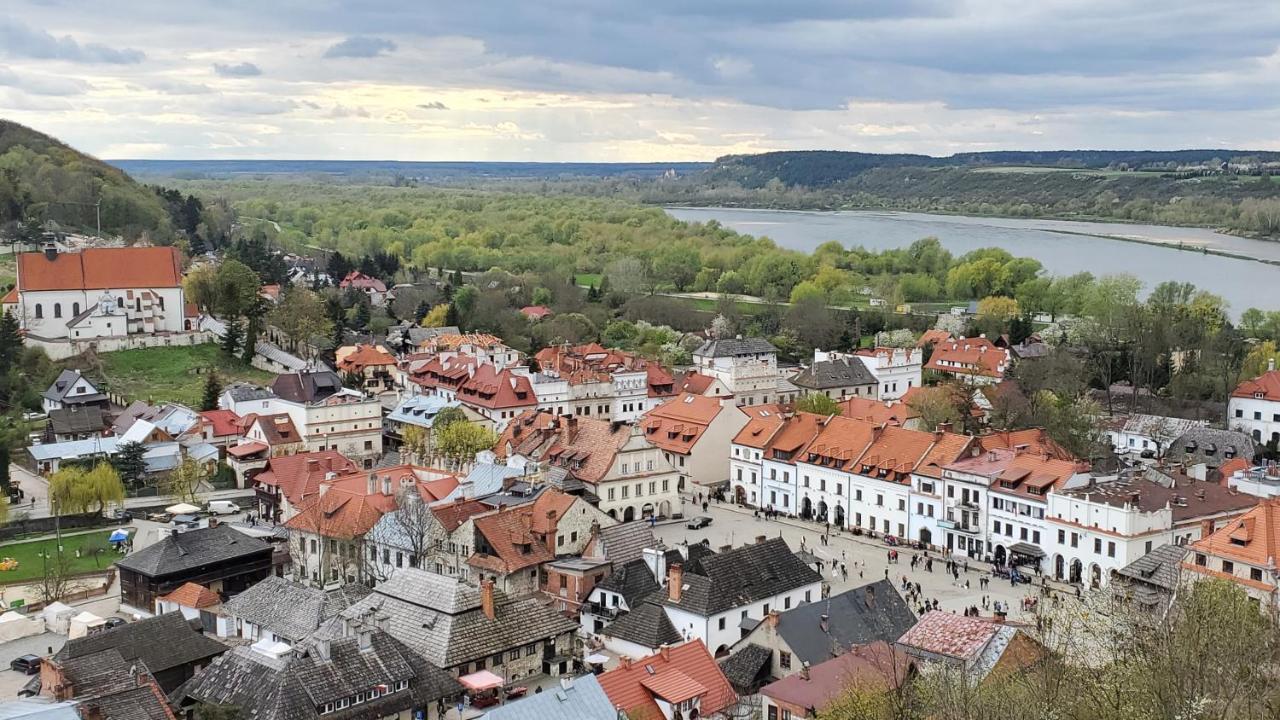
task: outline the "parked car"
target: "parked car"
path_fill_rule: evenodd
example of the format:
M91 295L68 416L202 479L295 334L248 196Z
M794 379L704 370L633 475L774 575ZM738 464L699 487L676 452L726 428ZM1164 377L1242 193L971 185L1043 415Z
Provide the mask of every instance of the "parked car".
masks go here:
M122 618L113 616L106 618L102 628L106 629L115 628L126 624L126 620Z
M708 516L698 516L691 519L687 524L687 529L701 529L709 526L712 522L712 518Z
M24 412L22 417L24 421L32 422L47 419L47 414L42 412Z
M207 509L210 514L217 515L222 515L235 514L241 512L241 508L233 502L225 500L212 500L208 502Z
M16 658L11 661L11 669L26 675L31 675L39 672L42 660L39 656L31 654L27 654Z
M112 511L110 518L126 522L132 521L134 517L131 511L124 509L117 508Z

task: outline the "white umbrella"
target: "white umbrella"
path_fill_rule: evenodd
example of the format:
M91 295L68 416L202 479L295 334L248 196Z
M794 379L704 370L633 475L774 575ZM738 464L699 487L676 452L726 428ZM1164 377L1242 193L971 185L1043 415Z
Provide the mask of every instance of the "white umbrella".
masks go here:
M186 515L198 513L201 509L199 507L186 503L179 503L165 508L165 512L175 515Z

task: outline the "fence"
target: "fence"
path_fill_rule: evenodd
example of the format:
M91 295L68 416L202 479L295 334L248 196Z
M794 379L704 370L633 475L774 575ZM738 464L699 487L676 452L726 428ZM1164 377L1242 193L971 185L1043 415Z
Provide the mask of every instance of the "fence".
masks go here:
M111 592L116 578L116 568L113 566L106 571L106 583L100 587L90 588L67 593L55 601L70 604L96 597L104 596ZM27 616L43 610L48 603L44 601L36 601L22 606L21 609ZM86 577L102 574L99 572L78 574L74 577Z
M54 533L55 527L55 517L41 517L39 518L25 518L17 519L5 526L0 528L0 542L13 540L25 535L44 534ZM99 513L84 513L73 515L64 515L57 519L57 523L63 531L79 529L88 529L121 524L123 521L105 517Z

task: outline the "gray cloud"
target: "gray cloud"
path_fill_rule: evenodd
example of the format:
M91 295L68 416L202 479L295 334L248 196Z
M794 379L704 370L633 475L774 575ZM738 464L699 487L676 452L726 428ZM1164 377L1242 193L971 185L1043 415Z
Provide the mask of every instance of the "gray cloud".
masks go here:
M396 47L395 43L385 39L374 37L350 37L331 46L324 54L324 58L370 58L394 51Z
M69 36L56 37L47 32L31 28L10 19L0 19L0 53L14 57L47 60L61 60L79 63L131 64L142 62L146 55L141 51L129 48L119 49L96 43L81 43Z
M432 102L420 104L417 107L421 109L434 111L441 110L447 110L448 108L445 104L439 101L432 101Z
M11 87L33 95L54 96L67 96L84 94L90 87L88 83L77 79L15 72L9 68L0 65L0 86Z
M255 77L263 74L258 66L249 62L240 62L242 63L231 64L215 63L213 66L214 70L219 76L231 78L240 78Z

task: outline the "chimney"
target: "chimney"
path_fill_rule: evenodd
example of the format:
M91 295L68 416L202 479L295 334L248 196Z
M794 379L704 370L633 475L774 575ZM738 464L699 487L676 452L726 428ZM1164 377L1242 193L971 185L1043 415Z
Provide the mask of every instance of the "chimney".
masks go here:
M210 517L208 521L208 528L216 528L219 524L219 519L215 517Z
M1201 521L1201 529L1200 527L1201 538L1206 538L1212 534L1214 530L1214 521L1211 519L1206 519Z
M566 444L572 444L575 440L578 433L578 418L575 416L566 416Z
M55 261L57 259L58 251L57 247L55 243L50 242L44 244L43 250L45 259L51 262ZM101 716L101 710L95 706L94 709L98 711L99 719Z
M823 633L829 633L829 616L825 613L820 616L820 621L819 625Z
M801 668L799 673L802 680L807 681L810 679L809 667L809 663L806 661L802 663Z
M755 544L762 544L767 541L767 536L762 534L755 537Z
M306 462L306 469L309 474L313 473L318 472L320 468L320 463L318 459L312 458L308 458Z
M372 647L372 631L367 625L360 628L358 635L358 647L361 652L368 652Z
M491 578L481 581L481 600L482 610L485 616L490 620L494 620L496 617L494 603L494 582Z
M325 661L330 660L330 654L331 648L329 639L325 638L318 641L315 646L320 657Z
M566 691L572 689L574 684L574 678L571 676L562 676L560 679L560 685L562 690Z
M1268 359L1268 371L1274 371L1276 368L1275 362L1275 358L1273 357Z
M660 584L665 584L667 577L667 572L665 548L661 546L654 548L646 548L642 550L642 556L656 582Z
M80 713L83 720L104 720L104 715L101 706L97 704L92 704L88 705L83 705Z
M383 612L376 615L374 619L376 627L383 632L390 632L391 616L387 613Z
M766 615L765 620L769 627L776 628L779 621L779 613L775 610L770 610L768 614Z
M953 427L952 423L948 422L941 422L936 425L935 428L936 433L940 435L944 433L952 432L951 431Z
M670 649L668 645L665 643L659 647L659 653L660 657L664 660L670 660L670 654L669 656Z
M668 568L668 595L670 602L679 603L681 599L683 575L683 568L681 563L673 563Z
M632 662L630 656L623 655L619 658L620 666L624 669L630 669Z

